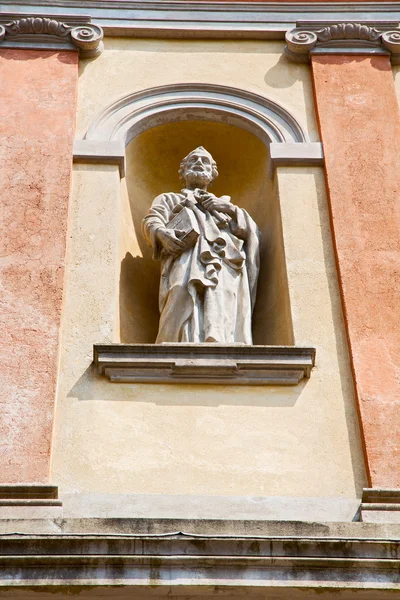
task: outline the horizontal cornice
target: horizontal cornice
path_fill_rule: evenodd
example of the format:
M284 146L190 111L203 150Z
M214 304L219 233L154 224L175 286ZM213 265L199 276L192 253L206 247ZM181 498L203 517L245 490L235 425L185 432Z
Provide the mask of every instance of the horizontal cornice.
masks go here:
M111 3L107 0L14 0L14 2L3 2L0 8L0 13L11 13L15 16L22 13L26 15L67 14L78 16L89 15L93 22L101 26L107 36L190 38L259 39L284 39L286 32L294 28L298 21L339 22L355 21L360 22L367 22L372 26L382 21L400 21L400 2L337 3L333 4L316 2L310 3L208 2L165 1L157 0L139 2L119 0Z
M67 585L69 593L79 592L92 586L103 587L117 585L145 597L154 597L154 586L159 596L173 592L187 594L200 589L218 592L237 589L251 596L259 597L271 588L303 588L321 590L321 581L325 591L374 589L379 597L379 590L398 591L399 545L394 528L390 539L348 538L343 532L350 524L341 523L339 537L302 536L303 523L275 523L282 530L290 528L295 533L287 536L192 534L170 529L171 533L157 534L139 534L130 519L123 520L124 533L116 534L112 519L106 519L107 533L101 533L96 530L97 519L91 519L91 534L80 533L81 520L76 520L73 535L59 533L65 522L58 521L51 535L40 533L40 523L35 525L35 533L13 533L18 527L8 522L9 533L0 536L0 585L18 588L33 586L36 592L49 587L55 592ZM357 524L356 533L362 534L362 524ZM155 523L148 522L149 529L153 532ZM321 524L313 523L314 530L320 529ZM323 527L327 532L331 526L324 523ZM239 521L236 530L242 525Z

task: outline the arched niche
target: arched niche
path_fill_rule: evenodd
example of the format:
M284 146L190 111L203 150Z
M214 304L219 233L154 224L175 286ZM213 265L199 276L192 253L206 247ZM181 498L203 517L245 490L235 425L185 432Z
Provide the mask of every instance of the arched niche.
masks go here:
M310 143L305 132L294 116L286 109L272 100L246 90L212 84L185 83L162 86L135 92L117 100L105 108L92 122L83 140L75 141L74 162L118 164L122 179L123 197L119 245L121 268L119 275L119 323L114 338L126 342L154 343L158 324L157 294L160 267L152 261L140 231L140 222L154 197L162 192L180 189L177 172L181 158L197 145L205 145L216 157L221 175L212 189L215 193L229 193L237 204L248 209L262 229L262 260L259 289L254 317L254 342L258 344L289 345L294 344L278 199L270 178L275 166L323 165L322 149L320 143Z
M178 177L179 161L190 151L199 145L205 146L217 161L219 176L210 189L215 195L230 194L234 203L246 209L256 221L261 231L261 266L256 305L253 318L253 336L255 344L290 345L294 343L287 281L279 204L272 180L268 176L268 147L257 136L242 128L232 124L203 120L185 121L161 124L146 130L133 138L126 148L126 177L123 183L120 239L121 267L119 283L120 337L122 343L153 343L156 337L159 317L158 309L159 263L153 261L141 233L141 222L153 199L162 192L179 191L182 185Z

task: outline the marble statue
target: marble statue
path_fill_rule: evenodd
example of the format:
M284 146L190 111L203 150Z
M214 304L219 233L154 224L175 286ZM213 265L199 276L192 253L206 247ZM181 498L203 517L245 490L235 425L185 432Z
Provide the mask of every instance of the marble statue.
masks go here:
M255 300L259 267L259 229L246 211L232 204L230 196L217 197L206 189L218 175L216 164L210 153L200 146L185 157L180 166L179 174L186 186L178 193L164 193L156 197L142 223L144 237L153 250L153 258L161 261L161 275L159 295L160 323L156 343L171 342L215 343L228 344L235 343L252 344L251 319Z

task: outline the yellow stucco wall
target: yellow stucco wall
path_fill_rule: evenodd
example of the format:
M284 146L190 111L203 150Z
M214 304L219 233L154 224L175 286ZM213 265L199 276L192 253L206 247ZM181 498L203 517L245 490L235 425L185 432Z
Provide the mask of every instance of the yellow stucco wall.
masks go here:
M121 263L128 247L134 259L143 257L139 245L132 237L132 216L129 203L134 171L120 184L117 166L76 165L74 169L69 252L52 473L52 479L64 491L262 496L331 496L357 497L366 483L331 237L322 168L279 168L273 182L267 183L265 189L280 205L290 303L295 344L317 348L317 363L310 380L294 387L259 387L113 384L92 372L92 344L118 341L121 279ZM208 42L133 40L106 40L106 51L96 60L81 62L78 120L78 138L101 109L122 95L148 87L177 82L200 82L224 84L261 93L288 108L306 130L311 140L317 140L309 67L285 62L282 42ZM143 173L134 193L153 190L155 171L150 169L152 184L146 187ZM134 169L140 140L128 150L128 168ZM155 149L157 132L147 138ZM165 178L162 153L157 158Z
M269 97L289 110L307 132L311 141L319 141L313 106L313 97L311 77L308 65L291 63L283 55L284 43L279 41L241 41L133 40L108 38L105 42L105 51L94 60L80 60L79 99L77 119L77 138L83 137L92 119L107 105L125 95L151 87L177 83L210 83L240 88Z

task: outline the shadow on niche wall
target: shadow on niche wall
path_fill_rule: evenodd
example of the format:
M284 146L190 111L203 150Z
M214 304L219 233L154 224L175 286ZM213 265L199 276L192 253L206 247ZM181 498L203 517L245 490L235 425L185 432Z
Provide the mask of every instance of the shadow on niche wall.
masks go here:
M134 139L126 149L126 186L123 190L122 197L120 297L120 338L122 343L155 343L158 327L158 294L160 271L160 264L152 260L152 251L147 246L141 233L141 222L155 197L164 192L178 191L183 187L177 176L181 159L197 146L202 145L211 152L217 163L219 176L210 189L217 196L230 194L233 203L247 210L257 223L261 232L261 263L256 305L253 317L253 340L255 344L290 345L294 343L285 262L279 203L273 184L267 173L267 150L264 144L254 135L235 126L207 121L188 121L162 125L146 131Z
M157 335L159 314L158 307L158 294L154 291L158 289L159 273L155 268L152 259L137 256L133 257L131 253L127 252L121 263L119 304L120 312L120 321L121 341L129 343L154 343Z
M295 386L247 386L235 385L229 386L229 393L225 393L227 388L223 386L208 384L166 384L166 388L172 392L160 393L158 384L146 384L111 383L104 377L99 377L95 371L94 365L90 364L68 392L67 397L84 402L95 401L116 402L137 402L162 406L186 406L213 407L230 406L274 408L291 408L295 406L309 383L309 379L305 379ZM150 386L150 393L143 392L143 386ZM134 428L132 441L134 445ZM157 393L151 393L156 388ZM266 414L263 418L268 419Z

